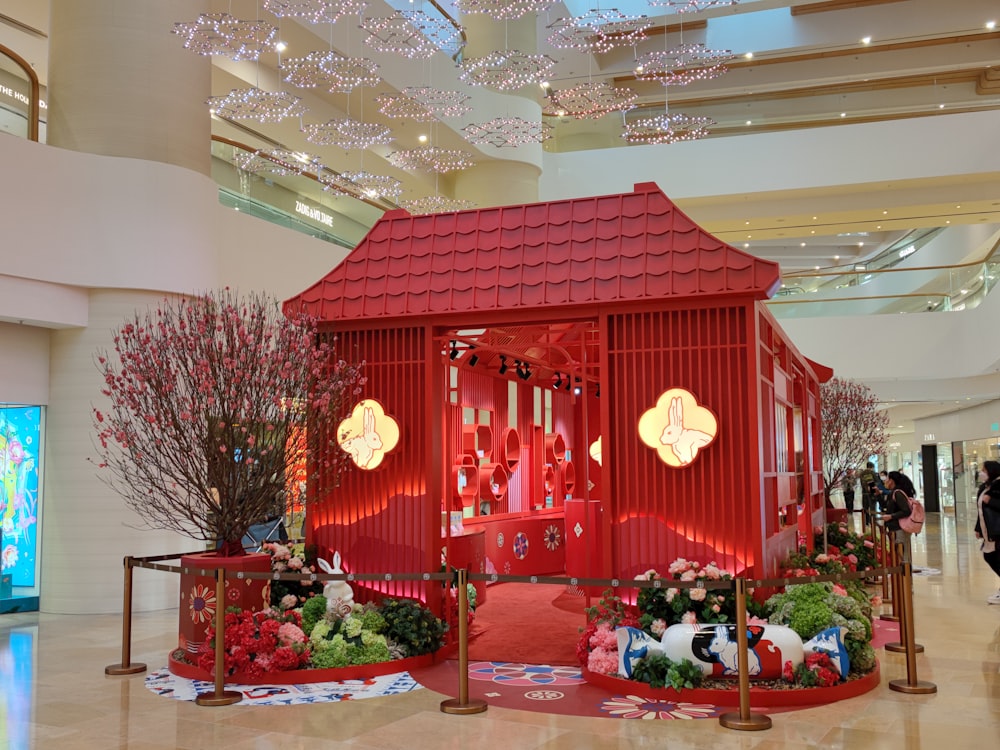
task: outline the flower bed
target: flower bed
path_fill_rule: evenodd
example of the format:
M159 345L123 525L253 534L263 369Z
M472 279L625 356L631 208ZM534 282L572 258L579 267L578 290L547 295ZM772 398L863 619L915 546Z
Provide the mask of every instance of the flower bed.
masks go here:
M832 686L807 688L774 681L772 687L756 686L751 682L750 701L752 707L772 708L785 707L802 707L829 703L856 697L874 689L880 684L880 671L877 664L872 671ZM610 675L592 672L585 667L581 670L583 678L589 683L617 694L638 694L653 699L699 703L707 703L717 706L737 706L739 702L738 682L731 679L731 686L721 688L705 686L677 691L673 688L652 688L647 684ZM712 684L719 684L722 680L715 680Z

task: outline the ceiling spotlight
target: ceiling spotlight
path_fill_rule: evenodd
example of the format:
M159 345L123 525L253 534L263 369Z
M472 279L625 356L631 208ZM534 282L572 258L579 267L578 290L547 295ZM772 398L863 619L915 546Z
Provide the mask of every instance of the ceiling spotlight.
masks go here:
M516 373L519 378L526 381L531 377L531 374L528 363L521 363L517 361Z
M563 382L561 373L557 372L555 374L555 379L553 385L553 389L557 390L561 388Z
M472 352L468 363L470 367L474 367L478 364L479 360L479 356L473 350L476 348L470 346L470 352Z
M455 341L451 341L451 350L449 356L450 360L454 361L459 355L459 352Z
M506 355L500 355L501 363L499 369L499 374L503 375L508 371L508 366L506 361L507 359Z

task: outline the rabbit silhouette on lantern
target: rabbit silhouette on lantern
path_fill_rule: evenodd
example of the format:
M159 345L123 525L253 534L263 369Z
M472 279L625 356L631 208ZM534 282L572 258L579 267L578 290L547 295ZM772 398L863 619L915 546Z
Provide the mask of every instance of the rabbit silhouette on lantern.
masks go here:
M366 468L375 456L375 452L383 447L382 440L376 430L374 409L366 407L363 414L363 433L346 439L340 443L341 448L350 455L355 464L361 468Z
M327 613L343 619L353 610L354 596L351 586L344 580L335 580L326 582L323 594L327 601ZM319 558L316 564L326 573L343 576L344 572L341 567L341 557L338 550L333 556L333 567L325 559Z
M673 397L670 403L668 422L660 437L660 442L664 445L670 446L674 454L682 465L690 464L694 459L699 449L711 443L713 436L702 431L685 428L683 422L683 406L681 397Z
M728 625L719 625L714 628L715 636L706 649L723 667L723 674L732 675L739 673L738 655L739 651L737 642L730 639L729 629ZM758 675L761 671L760 659L754 650L748 648L747 652L748 662L748 675Z

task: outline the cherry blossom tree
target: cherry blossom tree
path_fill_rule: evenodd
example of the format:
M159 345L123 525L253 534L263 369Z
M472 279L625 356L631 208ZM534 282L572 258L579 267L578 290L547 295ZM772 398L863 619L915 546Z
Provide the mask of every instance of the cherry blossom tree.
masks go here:
M106 405L92 408L101 477L149 527L174 531L195 539L222 543L219 554L243 554L242 538L251 526L285 510L284 483L296 468L307 464L328 474L339 472L347 455L336 446L315 437L330 430L307 430L307 419L338 424L363 383L359 367L337 357L330 337L317 331L317 321L307 317L285 318L275 299L259 294L241 296L229 288L197 296L165 299L157 309L135 314L113 333L114 352L98 351L97 364L103 376Z
M862 383L844 379L834 378L821 386L821 433L824 491L828 506L831 493L846 475L848 469L862 467L872 455L885 452L887 441L888 414L879 407L879 403L873 391Z

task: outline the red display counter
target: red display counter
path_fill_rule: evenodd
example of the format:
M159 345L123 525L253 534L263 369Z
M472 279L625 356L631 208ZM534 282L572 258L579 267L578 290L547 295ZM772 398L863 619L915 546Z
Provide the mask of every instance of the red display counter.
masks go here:
M476 527L466 527L462 534L451 536L448 557L450 567L457 569L465 568L471 573L484 573L486 569L485 540L485 534L484 529ZM477 595L477 604L483 604L486 599L486 583L482 581L472 581Z
M599 501L574 498L565 501L566 551L566 574L571 577L584 578L599 578L606 577L602 568L603 551L602 526L602 513ZM592 594L600 595L602 591L591 591Z

